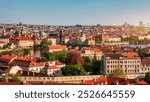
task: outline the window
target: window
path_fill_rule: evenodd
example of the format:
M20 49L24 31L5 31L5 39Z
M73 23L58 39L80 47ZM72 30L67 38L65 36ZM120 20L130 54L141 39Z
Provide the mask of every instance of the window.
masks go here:
M120 61L120 63L123 63L123 61Z
M107 63L110 63L110 61L107 61Z
M109 73L109 70L107 70L107 73Z

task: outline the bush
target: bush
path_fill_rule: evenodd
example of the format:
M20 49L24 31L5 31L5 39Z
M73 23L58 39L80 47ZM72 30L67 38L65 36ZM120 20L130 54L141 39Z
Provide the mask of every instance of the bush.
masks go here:
M6 79L3 77L1 77L0 80L0 82L6 82Z
M21 81L17 76L13 76L11 80L10 78L10 82L21 82Z

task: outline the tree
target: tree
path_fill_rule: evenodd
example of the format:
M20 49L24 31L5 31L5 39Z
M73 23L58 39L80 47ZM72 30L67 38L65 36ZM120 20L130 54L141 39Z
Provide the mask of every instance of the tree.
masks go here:
M82 43L83 42L79 39L75 39L74 42L76 45L81 45Z
M64 76L77 75L83 75L85 71L83 70L85 69L81 68L77 65L68 65L66 66L61 69L62 73Z
M116 68L118 69L115 69L113 73L111 74L111 78L112 77L125 78L126 76L121 68Z
M92 70L93 68L93 73L91 73L95 75L99 74L101 75L102 73L103 75L102 68L101 70L102 65L101 61L96 61L92 62L93 67Z
M144 80L149 84L150 84L150 72L146 73Z
M6 49L11 47L7 44L3 46L3 49Z
M83 65L85 72L86 70L87 74L98 75L103 75L104 73L102 70L102 61L98 61L94 58L92 62L88 62L87 64L85 61L84 67Z
M97 60L96 54L94 54L94 56L92 60L92 62L96 62Z
M17 76L13 76L11 80L10 78L10 82L21 82L21 81Z
M45 73L46 75L46 71L43 69L41 69L39 73L44 75Z
M51 53L46 52L48 53L43 53L42 56L42 60L45 61L55 61L56 59L56 58L55 54L50 52Z
M0 82L6 82L6 79L3 77L1 77L0 80Z
M95 41L96 45L101 44L103 42L99 39L101 38L95 38Z
M88 56L84 56L82 57L84 60L85 64L90 63L91 63L91 61L89 57Z
M56 59L56 57L54 53L49 53L48 57L49 55L49 58L50 61L55 61Z
M80 62L81 61L77 61L77 64L75 65L68 65L62 68L61 70L63 75L67 76L72 75L81 75L85 74L85 71L82 66Z
M23 50L23 54L26 55L30 55L30 49L28 48L24 48Z
M69 52L65 60L66 64L69 65L73 65L77 64L77 61L81 61L80 62L83 67L84 63L84 60L81 55L78 51L72 51L70 52Z
M52 52L48 53L50 52L42 53L42 57L43 61L47 61L50 60L51 61L58 60L64 63L65 63L65 60L68 54L69 53L65 50L60 51Z
M39 46L41 50L42 49L47 48L47 47L52 45L52 42L47 40L48 39L43 39L40 44Z
M13 52L11 51L3 51L5 52L1 52L0 55L2 55L13 54Z
M67 57L68 53L66 50L64 50L60 51L54 52L54 54L57 60L61 61L61 62L65 63L65 58Z
M88 73L90 74L94 72L93 71L94 65L91 63L86 63L84 66L84 70Z

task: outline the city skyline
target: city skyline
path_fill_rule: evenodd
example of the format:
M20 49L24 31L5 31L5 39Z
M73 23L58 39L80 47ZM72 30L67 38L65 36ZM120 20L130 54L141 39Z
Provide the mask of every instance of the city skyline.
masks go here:
M12 0L14 1L6 0L0 0L1 4L0 9L0 23L17 23L21 22L27 24L37 24L58 25L72 25L76 24L91 25L99 24L106 25L119 25L125 23L123 22L127 22L130 24L138 25L139 21L143 21L145 24L149 22L150 22L149 14L150 6L149 8L150 1L148 0L124 0L126 1L118 0L67 0Z

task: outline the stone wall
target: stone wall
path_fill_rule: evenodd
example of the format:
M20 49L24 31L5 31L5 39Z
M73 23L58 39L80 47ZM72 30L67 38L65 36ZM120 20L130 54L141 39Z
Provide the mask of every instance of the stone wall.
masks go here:
M90 75L86 76L69 76L55 77L34 77L30 76L32 77L26 77L28 76L24 77L26 76L22 77L24 76L19 77L17 77L23 81L45 81L58 82L62 82L66 83L65 82L72 83L76 82L74 83L80 82L84 80L92 80L96 78L103 77L105 76L102 75Z

